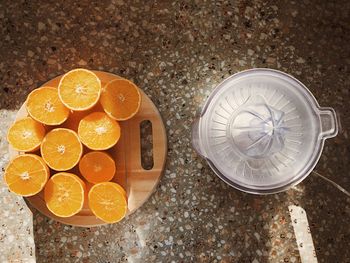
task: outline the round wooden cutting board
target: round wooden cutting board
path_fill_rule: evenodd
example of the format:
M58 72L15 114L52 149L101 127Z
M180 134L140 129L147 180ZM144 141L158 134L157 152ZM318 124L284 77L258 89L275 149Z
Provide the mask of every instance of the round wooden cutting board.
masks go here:
M167 151L167 140L165 128L161 117L156 107L144 92L140 89L142 100L139 112L130 120L119 122L121 126L121 137L116 146L115 146L108 151L112 155L116 162L117 171L112 181L119 183L126 189L128 198L128 215L132 213L137 209L142 206L156 188L164 169ZM47 208L43 198L43 191L34 196L25 198L32 206L48 217L65 224L84 227L88 227L106 224L106 223L95 217L89 208L87 203L85 203L83 209L77 214L71 217L65 218L58 217L51 213ZM153 153L153 166L151 170L146 170L142 167L141 162L140 123L146 120L150 121L152 125ZM120 77L110 73L99 71L93 71L101 80L102 87L109 81ZM47 86L57 87L62 75L53 79L42 85ZM16 116L16 120L28 116L24 103ZM22 153L13 150L10 145L10 159Z

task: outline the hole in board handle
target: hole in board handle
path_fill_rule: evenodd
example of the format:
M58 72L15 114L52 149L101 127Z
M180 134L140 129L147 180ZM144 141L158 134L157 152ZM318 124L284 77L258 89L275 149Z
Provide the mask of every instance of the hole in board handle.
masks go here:
M154 165L153 154L153 141L152 124L149 120L145 120L140 123L140 144L141 150L140 148L141 154L141 164L142 168L146 170L150 170L152 169Z

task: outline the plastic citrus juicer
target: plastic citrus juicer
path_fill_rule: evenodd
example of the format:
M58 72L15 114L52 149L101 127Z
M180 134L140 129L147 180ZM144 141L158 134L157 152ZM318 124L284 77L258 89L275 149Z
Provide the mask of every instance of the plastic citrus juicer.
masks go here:
M312 94L303 84L293 77L285 73L269 69L252 69L235 74L225 80L214 90L205 103L199 118L194 123L192 129L192 143L197 152L206 159L213 171L223 180L230 185L242 191L257 194L265 194L283 191L300 182L312 171L319 159L322 151L325 139L336 136L338 132L338 125L335 111L331 108L320 107Z

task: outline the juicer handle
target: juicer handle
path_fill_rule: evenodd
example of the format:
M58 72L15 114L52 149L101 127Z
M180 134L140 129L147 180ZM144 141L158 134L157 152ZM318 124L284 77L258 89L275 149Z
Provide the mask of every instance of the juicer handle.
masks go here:
M320 108L319 113L321 124L321 134L322 138L326 138L324 139L335 137L338 133L338 122L336 113L334 109L329 107L324 107Z
M201 145L199 138L199 118L195 119L192 125L192 133L191 135L192 139L192 143L193 147L199 155L200 155L205 158L206 158L206 155L204 151L202 146Z

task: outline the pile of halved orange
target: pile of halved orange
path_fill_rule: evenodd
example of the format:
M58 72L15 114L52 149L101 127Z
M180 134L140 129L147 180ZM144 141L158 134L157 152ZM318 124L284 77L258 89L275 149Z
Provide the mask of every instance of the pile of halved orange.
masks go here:
M110 154L105 151L116 145L121 135L121 127L118 121L124 121L133 117L139 110L141 103L141 95L137 86L126 79L120 79L112 80L103 87L99 78L91 71L84 69L75 69L62 76L58 87L40 87L29 94L26 103L28 117L16 121L9 129L7 138L11 146L22 154L11 160L5 171L4 178L10 191L22 196L33 196L43 191L47 208L55 215L61 217L69 217L79 213L83 207L84 201L88 202L90 210L99 218L108 223L119 222L126 214L128 209L127 202L127 194L121 185L111 181L115 175L118 167ZM77 166L79 171L71 174L71 169Z

